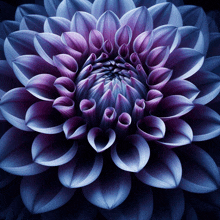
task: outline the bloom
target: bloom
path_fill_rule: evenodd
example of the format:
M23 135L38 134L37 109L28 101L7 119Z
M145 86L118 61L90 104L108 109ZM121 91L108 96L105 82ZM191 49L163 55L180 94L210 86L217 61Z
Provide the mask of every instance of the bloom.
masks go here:
M179 200L176 219L181 219L184 211L184 203L183 190L195 193L208 193L218 189L220 177L217 164L201 143L216 137L220 134L220 115L210 107L215 109L220 87L220 78L217 73L219 66L219 50L214 47L219 41L219 33L209 34L208 25L204 11L196 6L181 6L177 8L174 4L166 2L150 6L149 2L133 1L96 0L92 3L86 0L77 1L64 0L60 1L45 1L43 6L25 4L16 10L15 21L6 21L2 23L3 49L0 71L3 83L1 87L1 118L13 125L3 135L0 142L0 168L13 175L4 174L7 183L14 179L14 175L23 176L20 186L21 198L27 209L34 214L43 213L59 208L70 201L73 196L80 187L84 196L88 201L99 208L104 216L109 219L118 219L122 209L128 209L137 196L139 205L145 204L145 208L140 208L147 219L161 217L159 193L163 195L162 201L167 201L174 203ZM153 199L157 201L153 210ZM127 218L133 215L128 212Z

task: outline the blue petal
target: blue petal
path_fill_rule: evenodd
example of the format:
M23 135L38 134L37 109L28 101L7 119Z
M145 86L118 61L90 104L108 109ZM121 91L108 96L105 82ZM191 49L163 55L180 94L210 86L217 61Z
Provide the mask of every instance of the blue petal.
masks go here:
M166 0L146 0L148 1L144 0L133 0L136 6L137 7L144 6L148 8L154 5L161 3L166 2Z
M220 50L220 33L210 33L210 38L209 47L207 53L207 57L218 56L220 55L219 48Z
M15 21L11 21L7 20L2 22L1 21L0 28L0 38L5 39L9 34L18 30L19 30L19 22Z
M44 6L47 12L50 17L53 16L57 15L56 14L57 7L58 7L62 0L44 0Z

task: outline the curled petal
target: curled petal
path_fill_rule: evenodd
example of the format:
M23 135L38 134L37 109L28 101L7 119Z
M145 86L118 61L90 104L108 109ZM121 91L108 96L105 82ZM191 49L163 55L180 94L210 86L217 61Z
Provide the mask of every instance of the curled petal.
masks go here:
M133 121L136 121L142 118L143 118L145 111L146 103L145 105L145 100L143 99L136 99L132 113L132 117Z
M114 12L119 18L127 12L135 8L135 5L132 0L124 0L120 1L114 0L95 0L92 6L92 8L91 13L98 19L105 11L110 10Z
M67 118L73 117L75 114L75 104L73 100L68 97L64 96L61 96L54 100L53 104L53 108L54 108L60 112L61 114L62 115Z
M127 197L130 191L131 187L131 178L129 173L121 170L112 165L113 166L105 167L104 165L104 169L97 180L89 185L84 187L83 189L83 193L87 200L93 204L101 208L108 209L112 209L116 207L122 203Z
M101 122L100 127L104 129L106 129L110 127L114 124L115 120L116 120L117 114L114 108L110 107L109 107L105 109Z
M56 12L57 8L62 0L44 0L44 6L46 10L46 11L50 17L51 17L56 15Z
M157 69L161 67L163 67L167 60L169 56L170 50L169 52L169 47L163 46L159 46L161 47L157 47L150 51L150 52L147 57L146 61L146 65L151 69Z
M35 55L24 55L17 57L13 62L13 69L16 76L23 85L26 86L26 85L31 78L42 73L47 73L55 76L59 76L60 74L55 67L50 64L43 59L39 56Z
M200 148L194 145L188 145L190 146L186 146L183 148L178 148L178 149L177 153L180 159L182 166L183 172L182 179L180 185L181 188L187 191L195 193L207 193L215 190L219 187L219 183L220 179L218 168L214 161L210 156L210 155Z
M181 163L179 159L175 153L168 149L164 147L160 146L154 146L152 151L151 149L151 153L150 159L146 166L138 173L136 175L139 180L146 184L154 187L161 188L169 189L176 188L179 184L181 180L182 174L182 170Z
M181 146L186 145L191 143L193 139L193 132L191 128L186 122L181 119L175 118L176 119L172 119L165 122L166 130L166 132L164 138L158 141L160 143L168 147L168 148L172 148Z
M84 117L88 123L95 124L96 122L96 112L97 110L96 105L96 101L93 99L89 100L87 99L83 99L80 103L79 107Z
M185 48L183 47L191 48L199 52L204 54L205 53L204 48L205 50L204 39L202 32L197 28L193 26L184 26L179 28L178 27L178 31L181 37L181 42L179 46L179 48Z
M31 213L35 214L47 212L56 209L60 207L69 201L73 195L75 191L74 189L69 189L61 185L61 184L56 177L52 172L48 172L29 177L24 177L21 182L20 189L21 196L22 200L26 207ZM51 180L53 180L53 184L51 186Z
M154 27L158 27L163 25L166 24L175 25L173 26L179 27L183 25L183 23L181 15L179 11L174 4L173 4L169 2L164 2L166 3L157 4L149 8L149 12L153 19L153 23Z
M115 14L111 11L106 11L98 20L97 22L96 29L101 32L103 36L105 41L108 40L114 45L115 39L115 35L116 31L120 28L120 22L116 14Z
M22 18L27 15L31 14L35 14L47 16L47 14L45 8L43 6L35 4L23 4L19 6L18 6L15 13L15 20L19 22L21 22Z
M173 118L176 118L186 114L192 110L194 106L192 102L190 100L183 96L179 95L172 95L163 99L159 104L159 105L156 110L155 115L159 116L161 119L166 120Z
M26 125L33 130L41 133L48 134L55 134L60 133L63 129L62 130L63 124L63 120L59 113L52 107L52 102L42 101L38 102L34 103L36 104L31 105L29 109L27 110L25 118Z
M46 20L46 16L41 15L37 15L33 14L34 15L30 15L24 16L22 20L21 21L19 29L22 30L30 30L38 32L43 32L43 28L45 20Z
M76 87L73 81L67 77L63 76L65 77L60 77L55 80L54 85L61 96L65 96L71 98L73 98L76 90Z
M127 133L129 129L130 124L131 126L132 119L130 115L128 113L124 112L118 117L118 121L116 126L116 130L117 136L121 138L125 136L126 136Z
M71 21L70 30L74 32L77 32L83 36L86 39L87 43L89 39L89 35L90 31L91 31L96 28L96 24L97 22L96 18L92 15L86 12L78 11L74 14L74 15Z
M100 174L102 169L103 163L103 159L101 154L97 154L92 151L89 149L79 150L84 146L79 146L79 149L77 153L73 159L68 163L64 165L59 167L58 174L60 182L66 187L69 188L76 188L83 187L90 184L96 180Z
M115 133L112 129L108 129L107 131L103 132L101 128L95 127L96 128L92 128L88 133L87 137L88 141L93 148L99 153L104 151L110 147L114 144L116 138L116 134Z
M69 20L71 20L75 12L80 11L90 12L91 11L92 3L86 0L76 1L78 0L63 0L59 5L56 12L56 16L59 17L63 17Z
M67 52L65 45L62 42L60 36L50 33L39 33L41 34L37 34L34 39L34 44L37 51L40 56L46 61L52 65L53 65L53 56L55 56L55 55Z
M10 173L17 175L25 176L30 175L35 175L39 173L43 172L48 169L47 168L36 163L32 160L30 149L31 149L31 145L35 137L33 133L22 131L14 127L12 127L3 135L0 142L1 144L1 148L0 153L1 151L0 162L0 167L4 170Z
M178 80L174 80L170 81L163 87L162 92L165 95L163 96L179 95L183 96L187 98L191 101L193 101L198 95L200 91L194 84L186 80L176 79Z
M195 104L193 110L191 111L186 115L185 115L183 119L189 124L193 131L193 141L202 141L211 139L219 135L220 133L220 117L218 113L206 106Z
M117 144L114 145L111 149L111 155L112 159L117 166L121 169L130 172L139 172L147 163L149 159L150 155L150 150L148 144L145 140L144 138L139 135L136 134L134 135L127 136L123 143Z
M67 77L71 79L74 79L77 71L78 71L78 64L75 59L71 56L66 54L61 54L54 56L53 59L54 64L58 69L62 75L63 76Z
M120 47L123 44L129 45L132 38L132 32L131 28L127 25L124 26L118 29L115 35L115 42L116 46Z
M217 75L211 72L205 71L199 71L191 77L190 77L189 81L196 85L200 91L200 92L194 101L194 103L198 104L202 104L204 105L210 102L211 101L219 94L220 90L220 77Z
M92 53L96 53L100 52L104 43L104 38L102 34L97 30L94 29L90 31L89 36L89 44L90 52Z
M164 123L160 118L153 116L147 116L137 122L137 133L139 134L147 140L147 141L158 140L164 137L166 128Z
M34 139L31 150L33 161L38 164L40 164L46 166L59 166L64 164L70 161L75 155L77 151L78 147L77 143L68 142L62 132L61 134L52 135L44 134L40 134Z
M54 100L58 94L55 87L53 85L56 79L56 77L49 74L39 74L30 79L27 84L25 88L33 95L41 100L50 101Z
M52 33L57 35L61 35L64 32L70 31L70 21L64 18L60 17L50 17L48 18L47 18L44 24L44 32L47 32Z
M163 98L163 94L158 90L153 89L149 90L149 91L147 95L147 100L145 102L146 106L146 110L148 110L150 112L154 111L162 99Z
M191 76L197 72L201 67L202 66L204 61L204 57L202 54L195 50L188 48L179 48L177 49L171 53L167 61L165 66L170 69L173 69L173 72L172 79L185 79Z
M29 54L36 54L36 51L34 47L33 41L34 37L37 32L28 30L20 30L22 31L17 31L10 34L5 40L4 44L4 48L5 56L10 66L12 67L12 63L14 60L16 58L22 55ZM25 38L23 37L25 34Z
M83 118L77 116L72 118L71 118L66 121L63 126L63 130L65 134L67 139L80 139L86 136L87 132L87 126Z
M166 68L160 67L162 68L153 69L155 70L151 71L147 79L147 83L150 89L152 89L161 90L167 83L170 79L172 75L172 70Z
M136 8L131 10L124 14L120 20L121 26L127 25L130 26L131 29L133 34L132 38L132 42L140 33L147 31L151 31L153 28L153 22L149 12L147 8L143 6L142 7Z
M26 112L31 105L37 101L37 99L33 96L24 88L15 88L6 93L1 99L1 103L0 104L1 108L1 112L5 119L14 126L22 130L27 131L31 131L33 130L26 126L25 119Z

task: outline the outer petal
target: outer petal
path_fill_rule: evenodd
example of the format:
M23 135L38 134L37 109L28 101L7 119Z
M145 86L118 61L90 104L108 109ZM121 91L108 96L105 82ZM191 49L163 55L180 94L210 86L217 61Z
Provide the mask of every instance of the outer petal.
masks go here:
M173 72L172 79L185 79L191 76L199 70L203 64L204 60L204 56L200 53L195 50L188 48L179 48L177 49L171 53L167 61L165 66L170 69L173 69Z
M79 146L79 149L75 157L68 163L64 165L59 167L58 175L59 177L60 182L66 187L71 188L76 188L83 187L90 184L96 180L100 174L102 169L103 163L102 155L101 154L97 154L91 149L87 149L91 147L86 145L87 146Z
M17 31L10 34L6 39L4 43L4 48L5 56L10 66L12 67L12 61L19 56L26 54L36 54L36 51L34 47L33 41L34 37L37 32L28 30L23 30L21 31ZM25 34L25 39L24 37Z
M26 113L25 119L27 126L35 131L46 134L55 134L60 133L63 129L62 130L63 124L63 120L59 113L53 108L52 107L52 102L40 101L41 102L37 102L31 106L30 107Z
M24 203L27 208L31 213L36 214L50 211L58 208L66 203L70 200L73 195L75 191L74 189L69 189L62 186L56 178L56 176L51 172L48 172L30 177L24 177L21 183L20 190L21 195L23 203ZM53 184L51 186L51 180L53 180Z
M217 136L220 134L220 117L218 113L208 107L202 105L196 104L195 103L193 110L188 113L188 114L184 116L184 120L189 124L193 131L193 141L201 141L208 140Z
M0 142L1 146L0 153L1 151L0 162L0 167L4 170L10 173L17 175L25 176L28 175L35 175L39 173L44 172L47 168L43 166L39 165L34 162L33 161L30 153L31 145L35 137L33 134L28 132L22 131L16 128L13 127L7 131L3 136Z
M3 39L4 39L11 33L19 30L19 22L15 21L5 20L6 21L2 21L0 24L0 38Z
M17 88L11 90L4 95L1 100L1 111L5 119L14 126L22 130L29 131L33 130L28 127L27 126L25 122L25 116L26 112L31 105L38 100L30 94L25 88Z
M114 12L119 18L121 17L127 12L135 8L135 5L133 1L131 0L120 0L122 1L114 0L95 0L92 6L92 8L91 13L98 19L105 11L110 10Z
M56 12L57 8L62 0L44 0L44 6L46 10L48 15L51 17L51 16L55 16L56 14Z
M214 161L210 156L210 155L200 148L194 145L189 146L178 149L177 153L178 153L179 158L180 158L183 169L183 174L182 179L180 185L181 188L190 192L199 193L205 193L213 191L217 189L219 185L220 177L219 172L217 166Z
M62 132L61 134L51 135L50 133L49 135L45 134L40 134L34 139L31 150L33 161L38 164L40 164L46 166L59 166L64 164L70 161L75 155L77 151L78 146L75 142L73 143L66 140Z
M142 136L134 134L136 135L131 135L126 137L125 142L119 144L115 144L111 149L111 155L112 159L117 166L121 169L130 172L139 172L147 163L149 159L150 155L150 150L148 144Z
M59 17L63 17L68 19L71 20L74 13L78 11L82 11L89 12L91 11L92 3L86 0L80 0L82 1L74 0L63 0L59 5L57 9L56 16Z
M182 18L180 13L176 6L171 3L167 2L159 4L157 4L149 8L150 15L152 15L154 28L166 24L175 25L173 26L179 27L183 25Z
M219 50L220 34L220 33L210 33L210 38L209 47L207 53L207 57L218 56L220 55Z
M151 6L161 3L166 2L166 0L147 0L149 1L143 0L133 0L136 6L137 7L144 6L148 8Z
M93 204L101 208L108 209L112 209L116 207L122 203L127 197L130 191L131 187L131 178L129 173L121 170L115 167L114 165L111 166L110 167L108 163L108 167L105 168L97 180L91 184L83 188L83 193L87 200Z
M174 152L164 147L160 146L156 147L157 146L153 146L153 149L151 150L152 156L151 154L150 159L146 166L138 173L136 175L139 180L148 185L159 188L166 188L164 189L176 188L179 184L181 180L182 173L182 169L180 161Z

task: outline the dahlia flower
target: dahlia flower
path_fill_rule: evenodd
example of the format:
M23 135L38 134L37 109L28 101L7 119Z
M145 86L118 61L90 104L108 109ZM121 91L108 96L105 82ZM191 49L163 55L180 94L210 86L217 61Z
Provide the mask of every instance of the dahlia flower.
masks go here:
M215 21L198 6L182 6L182 1L172 1L112 0L45 0L44 5L32 4L24 4L18 7L15 14L15 21L2 21L0 32L0 91L1 99L0 103L2 130L0 145L1 188L6 189L7 185L20 185L20 194L13 201L14 206L21 207L23 202L26 215L32 215L44 219L60 219L63 214L65 219L95 219L98 211L107 219L186 219L193 215L196 220L196 199L191 199L193 194L219 207L218 197L220 178L218 165L220 165L218 145L220 130L219 100L220 84L220 36Z

